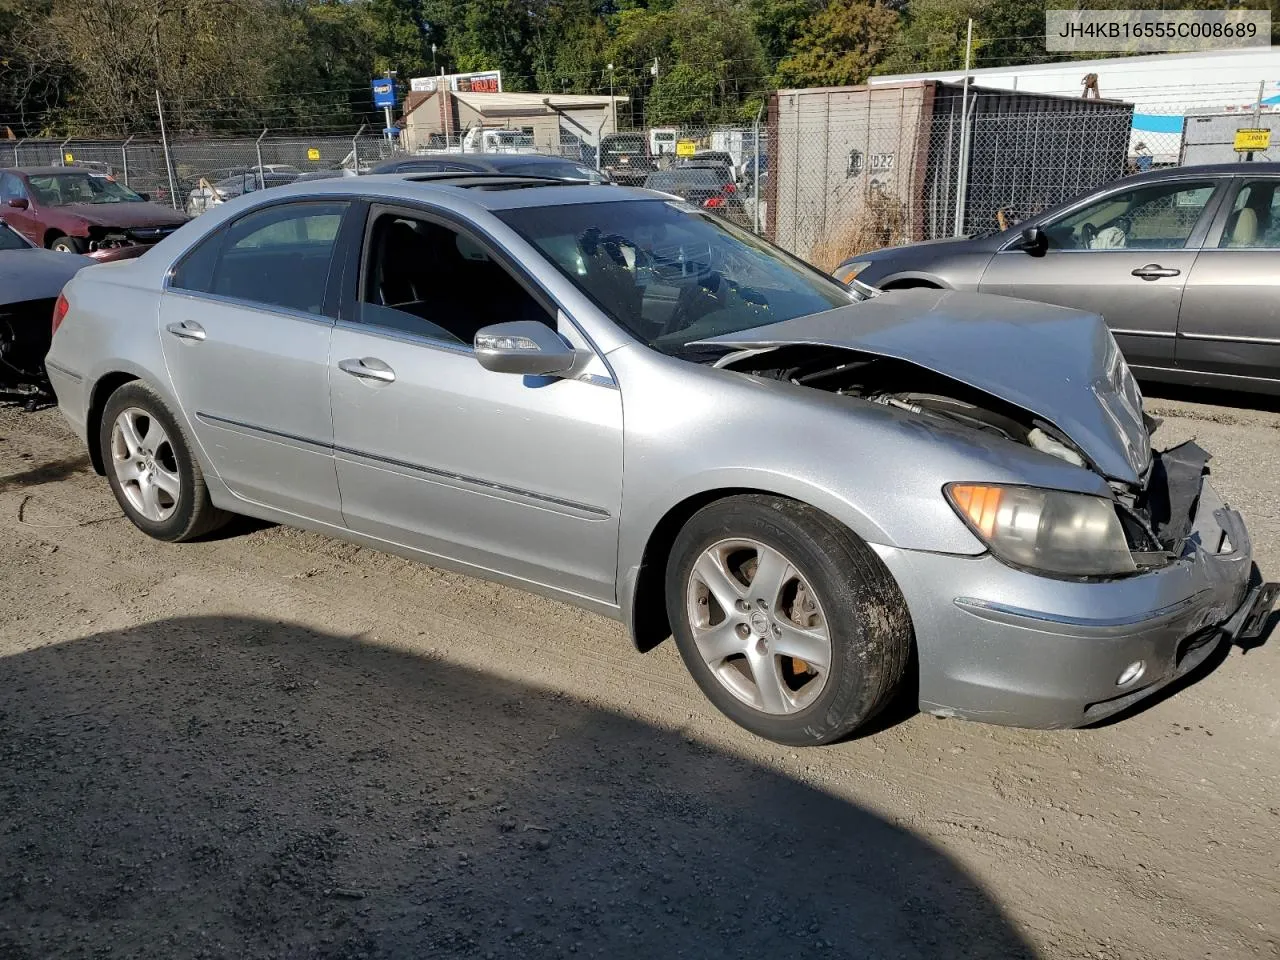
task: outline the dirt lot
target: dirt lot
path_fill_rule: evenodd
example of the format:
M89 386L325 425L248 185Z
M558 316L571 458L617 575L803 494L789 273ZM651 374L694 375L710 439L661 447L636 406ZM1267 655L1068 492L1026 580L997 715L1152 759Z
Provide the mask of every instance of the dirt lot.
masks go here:
M938 720L901 710L877 733L831 748L796 751L752 739L712 712L684 672L670 643L644 658L633 652L618 625L568 607L296 531L244 522L211 542L171 547L148 541L127 524L54 410L27 414L0 413L0 960L61 958L468 957L1280 958L1280 642L1225 656L1202 679L1120 722L1089 731L1031 732ZM1215 454L1216 484L1250 519L1264 573L1280 577L1280 415L1155 399L1163 445L1194 435Z

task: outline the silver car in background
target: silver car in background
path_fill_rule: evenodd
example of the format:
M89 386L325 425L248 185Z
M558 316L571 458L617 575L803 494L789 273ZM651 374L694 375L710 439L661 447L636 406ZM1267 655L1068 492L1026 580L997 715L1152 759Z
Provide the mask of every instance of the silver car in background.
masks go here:
M1049 727L1077 726L1115 713L1189 671L1226 639L1257 635L1276 591L1257 581L1244 522L1205 482L1207 455L1193 444L1154 454L1137 387L1109 332L1095 314L980 295L924 289L886 294L843 286L746 232L684 202L641 190L476 174L372 177L299 184L233 200L181 229L138 262L82 271L67 287L47 366L61 406L133 523L150 536L178 542L213 531L233 512L294 525L539 592L623 620L641 651L673 634L692 676L718 709L755 733L788 744L822 744L854 732L904 688L934 714Z
M856 279L884 289L923 287L987 292L1073 307L1102 314L1139 379L1280 394L1280 338L1274 306L1280 296L1280 163L1236 163L1164 169L1126 178L1028 219L1007 231L990 236L926 242L851 257L834 272L840 280Z

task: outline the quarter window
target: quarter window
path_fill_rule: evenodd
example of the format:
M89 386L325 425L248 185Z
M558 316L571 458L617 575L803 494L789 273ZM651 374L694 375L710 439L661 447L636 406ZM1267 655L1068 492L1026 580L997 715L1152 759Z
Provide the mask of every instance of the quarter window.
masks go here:
M1214 181L1190 182L1161 183L1111 194L1044 227L1051 249L1086 250L1128 249L1141 250L1177 249L1185 246L1215 189Z
M315 314L321 314L339 229L348 203L300 203L274 206L251 213L231 225L213 267L208 291L216 295Z
M1239 191L1225 225L1219 247L1233 249L1271 249L1280 248L1280 179L1249 181Z

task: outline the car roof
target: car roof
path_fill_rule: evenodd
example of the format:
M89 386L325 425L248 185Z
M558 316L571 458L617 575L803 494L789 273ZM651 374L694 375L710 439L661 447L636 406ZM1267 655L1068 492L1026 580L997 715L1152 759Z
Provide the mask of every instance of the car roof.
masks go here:
M1180 178L1203 176L1222 176L1226 175L1243 176L1274 175L1280 174L1280 162L1251 162L1247 164L1238 161L1212 164L1165 167L1123 177L1124 183L1161 180L1173 177Z
M514 166L562 165L566 163L580 165L580 161L568 158L543 154L514 154L504 153L482 154L446 154L419 155L394 159L378 165L374 171L395 172L396 168L419 163L444 162L470 166L477 170L499 171Z
M270 195L278 200L287 196L299 199L311 197L322 198L333 194L362 196L378 199L432 202L446 198L490 211L535 207L659 199L669 200L670 197L641 189L544 177L506 175L491 172L463 173L447 173L394 174L392 173L309 181L272 188Z
M71 165L67 166L50 166L12 167L0 168L0 172L14 174L22 176L29 176L33 175L40 176L60 174L69 174L80 173L87 174L94 172L92 168Z

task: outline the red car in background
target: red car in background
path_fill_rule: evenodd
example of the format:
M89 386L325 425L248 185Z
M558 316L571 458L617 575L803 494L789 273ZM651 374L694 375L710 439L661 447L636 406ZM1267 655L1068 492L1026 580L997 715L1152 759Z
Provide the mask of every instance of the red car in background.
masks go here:
M188 216L153 202L104 173L75 167L0 168L0 209L7 223L38 246L62 252L82 254L101 262L137 257L188 220Z

